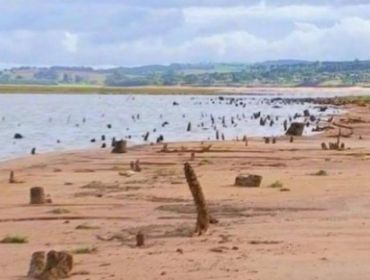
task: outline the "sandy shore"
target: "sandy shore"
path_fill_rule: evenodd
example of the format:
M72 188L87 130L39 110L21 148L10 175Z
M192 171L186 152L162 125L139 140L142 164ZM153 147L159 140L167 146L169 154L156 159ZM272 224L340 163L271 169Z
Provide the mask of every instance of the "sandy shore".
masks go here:
M137 147L122 155L112 154L107 150L97 150L33 156L0 164L0 239L6 236L17 235L27 237L28 244L0 244L0 279L25 279L31 255L34 251L92 249L85 254L75 254L74 279L269 279L331 279L336 280L367 279L370 274L370 174L369 170L370 150L370 118L368 107L359 107L334 121L354 126L354 136L343 140L348 148L344 151L321 151L321 142L334 141L329 134L297 139L292 143L285 137L278 139L277 144L264 144L261 139L250 140L247 148L243 142L214 142L210 152L197 153L192 164L202 185L211 213L220 221L201 237L188 237L195 225L195 215L192 199L183 174L183 164L190 159L190 152L160 153L161 145ZM51 205L29 206L29 188L42 185L54 201ZM240 173L255 173L263 176L262 186L258 188L242 188L233 186L235 178ZM147 236L145 248L135 248L135 234L140 230ZM129 161L140 159L143 170L139 173L129 174ZM180 143L168 145L170 149L199 148L202 143ZM16 178L25 182L18 184L8 184L9 171L14 169ZM346 120L360 117L364 121L348 124ZM269 187L277 180L283 185L278 188ZM327 176L313 175L323 169ZM93 181L100 181L102 185L88 185Z

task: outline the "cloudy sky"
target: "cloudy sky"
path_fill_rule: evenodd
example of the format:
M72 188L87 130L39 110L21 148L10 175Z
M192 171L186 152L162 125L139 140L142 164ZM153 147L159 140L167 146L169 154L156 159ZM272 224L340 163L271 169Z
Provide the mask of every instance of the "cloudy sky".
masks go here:
M98 66L158 64L167 64L173 62L251 62L278 59L337 60L370 59L370 0L206 0L0 0L0 65L83 65Z

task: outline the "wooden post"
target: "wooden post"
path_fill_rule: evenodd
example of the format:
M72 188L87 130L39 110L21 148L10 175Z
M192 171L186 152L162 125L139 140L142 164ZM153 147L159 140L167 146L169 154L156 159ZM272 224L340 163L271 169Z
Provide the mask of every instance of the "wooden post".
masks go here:
M195 160L195 152L191 152L191 155L190 160L193 161Z
M341 129L340 127L338 132L337 139L337 143L336 144L339 150L341 139Z
M195 173L193 169L187 161L184 165L184 170L186 179L193 197L196 206L197 212L197 219L195 231L196 234L200 235L204 233L208 230L210 218L205 198L201 187L198 181Z
M14 174L14 173L13 169L10 173L9 179L9 183L12 184L16 182Z
M134 163L134 171L137 172L141 172L142 169L141 168L140 161L138 160L137 159Z
M139 231L136 236L136 245L137 247L141 247L145 245L145 239L144 234L140 231Z

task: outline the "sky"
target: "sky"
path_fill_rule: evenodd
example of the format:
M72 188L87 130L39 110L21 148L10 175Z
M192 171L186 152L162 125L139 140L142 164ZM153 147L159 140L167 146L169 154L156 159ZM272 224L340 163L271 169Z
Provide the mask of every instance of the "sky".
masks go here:
M151 64L224 62L246 63L280 59L325 60L339 60L370 59L370 0L211 0L0 0L0 65L23 65L34 66L49 65L92 66L96 67L117 66L131 66Z

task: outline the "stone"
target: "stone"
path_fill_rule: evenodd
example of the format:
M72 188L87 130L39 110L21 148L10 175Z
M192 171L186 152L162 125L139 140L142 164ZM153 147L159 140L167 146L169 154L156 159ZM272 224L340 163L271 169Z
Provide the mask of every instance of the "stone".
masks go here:
M19 133L15 133L13 138L16 139L23 139L24 138L23 135Z
M246 175L238 175L235 180L235 186L248 187L260 187L262 180L262 176L258 175L248 174Z

